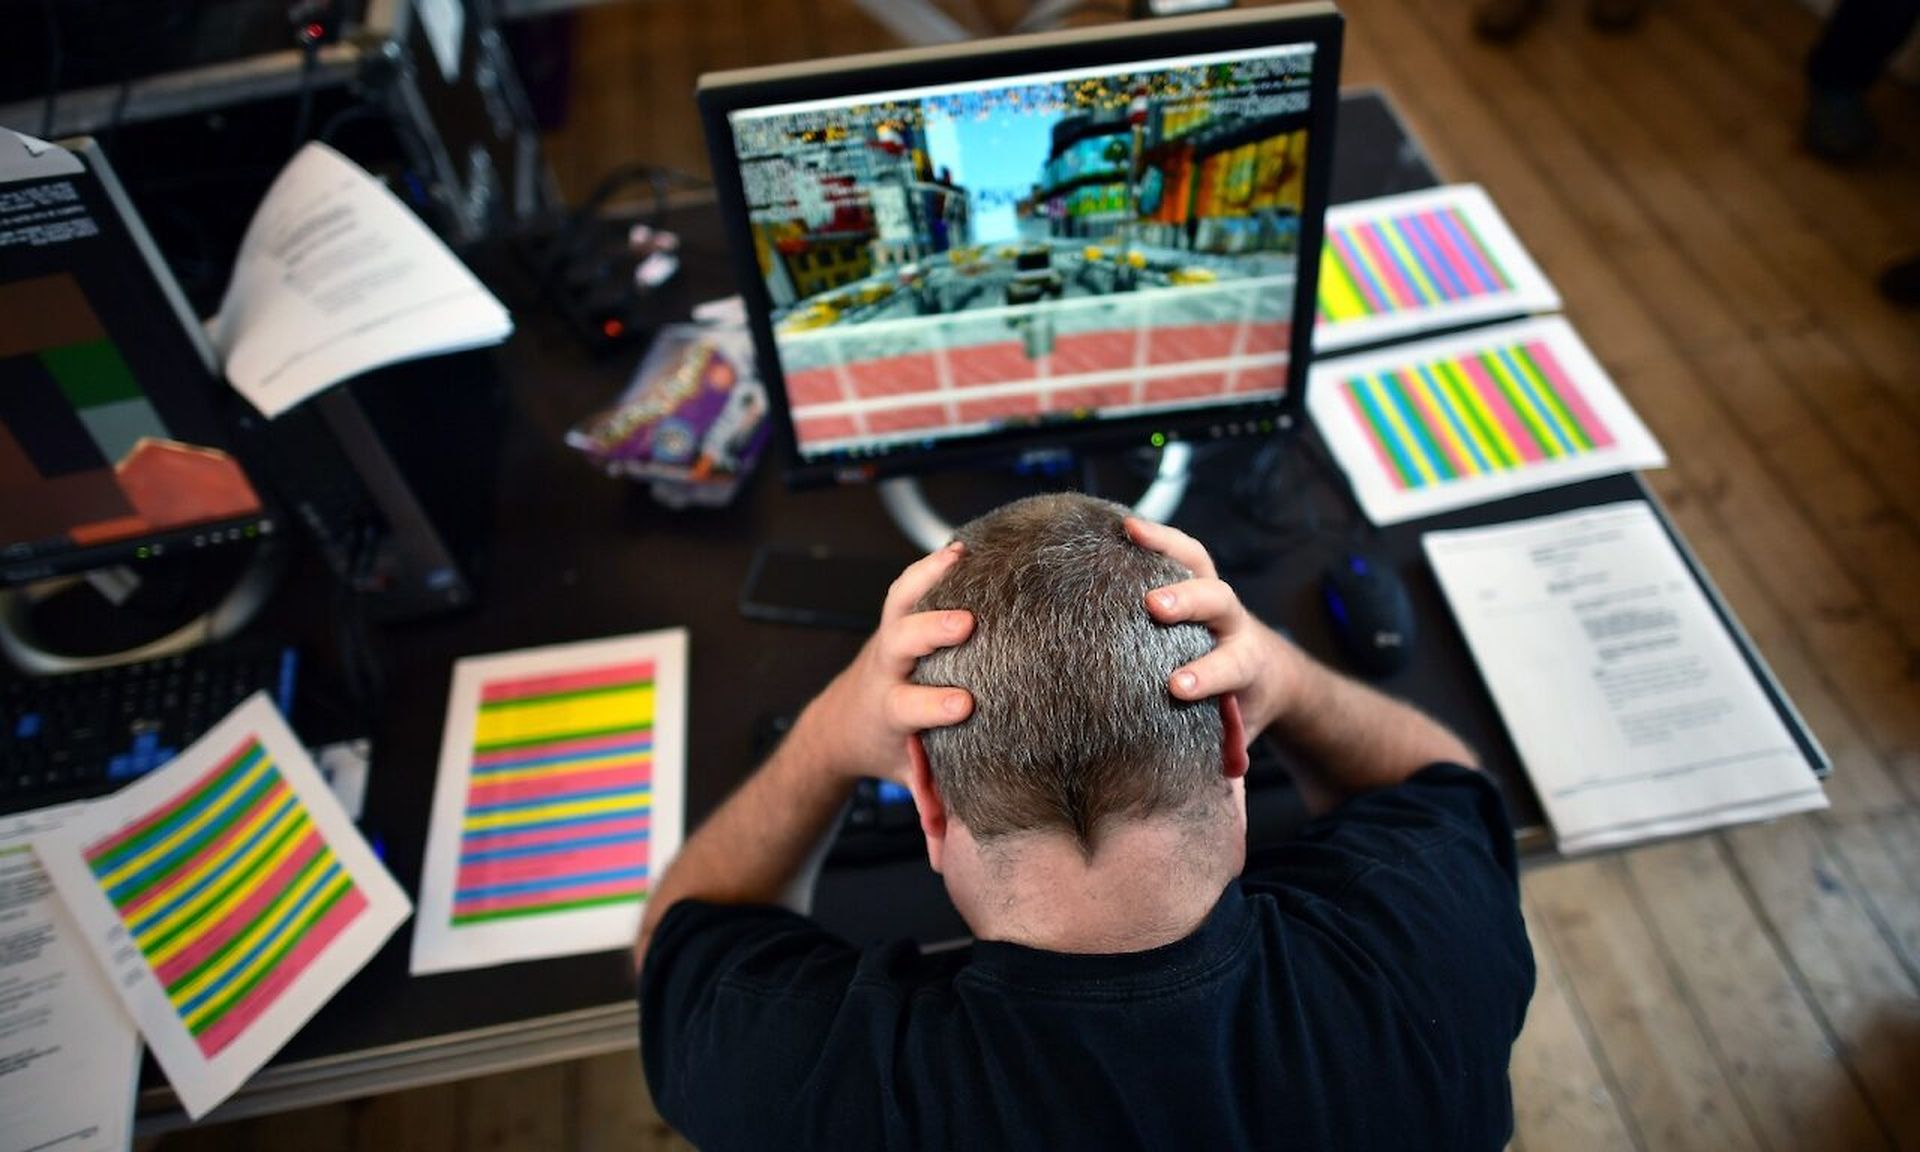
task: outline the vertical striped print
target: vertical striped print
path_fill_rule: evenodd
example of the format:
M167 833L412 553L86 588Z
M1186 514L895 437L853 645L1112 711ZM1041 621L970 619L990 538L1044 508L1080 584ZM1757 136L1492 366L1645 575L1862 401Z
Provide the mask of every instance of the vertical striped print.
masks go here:
M1522 469L1542 461L1575 455L1612 445L1615 439L1545 344L1539 341L1487 349L1480 352L1342 380L1338 386L1386 474L1397 489L1423 488L1482 474Z
M474 733L452 919L458 925L640 900L648 890L654 664L645 660L484 684Z
M1318 314L1332 323L1409 310L1510 290L1511 282L1464 214L1452 206L1350 224L1330 229L1323 249Z
M88 847L86 862L190 1035L210 1059L246 1030L368 905L326 843L317 826L258 741L250 737L175 798L132 825Z

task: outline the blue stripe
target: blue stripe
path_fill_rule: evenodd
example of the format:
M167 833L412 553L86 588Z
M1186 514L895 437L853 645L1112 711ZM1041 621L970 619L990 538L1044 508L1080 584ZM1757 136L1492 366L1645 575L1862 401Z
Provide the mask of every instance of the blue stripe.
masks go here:
M1396 311L1400 307L1385 286L1377 280L1365 262L1365 250L1359 242L1358 233L1369 225L1363 223L1354 227L1344 235L1347 250L1351 255L1352 264L1349 269L1357 281L1363 279L1380 301L1380 312Z
M1372 388L1365 378L1354 378L1347 383L1351 393L1367 412L1374 429L1401 469L1402 477L1409 488L1424 487L1427 483L1409 456L1398 435L1381 410L1372 392Z
M1492 257L1490 253L1483 252L1468 233L1464 230L1452 211L1439 209L1435 214L1442 227L1485 283L1487 292L1496 292L1502 290L1503 276L1499 275L1491 263Z
M1440 288L1444 299L1457 299L1469 295L1463 283L1421 225L1421 221L1417 218L1394 220L1395 226L1410 250L1416 254L1429 276Z
M652 747L651 737L645 737L629 744L616 745L593 751L548 755L535 755L505 760L483 766L473 765L471 775L477 778L493 773L533 767L563 764L615 755L628 752L649 752Z
M303 909L313 902L342 870L340 863L335 859L323 872L321 877L300 900L285 910L277 921L253 948L227 969L220 978L185 1003L176 1005L183 1018L193 1013L208 1000L214 997L256 958L286 934L287 928Z
M1566 455L1572 455L1581 451L1560 427L1561 421L1553 406L1536 388L1530 376L1513 358L1508 347L1497 348L1496 353L1512 375L1519 387L1524 390L1539 412L1542 422L1560 444Z
M611 881L646 878L648 871L645 866L628 869L622 869L498 885L482 888L464 888L455 893L455 902L539 891L556 891Z
M1392 374L1382 372L1378 377L1381 389L1406 423L1415 438L1416 444L1429 461L1439 481L1443 482L1456 478L1455 471L1434 439L1432 432L1414 409L1410 398L1405 396Z
M547 807L555 804L588 801L597 799L640 795L648 791L646 786L623 785L617 787L567 793L559 793L523 800L505 801L490 805L469 806L466 813L469 817L503 813L534 808Z
M197 852L214 838L214 825L219 823L220 815L215 815L202 828L175 847L107 890L108 899L116 905L133 894L127 890L137 887L150 877L170 871L182 860ZM231 788L224 790L221 799L222 816L233 809L245 809L253 805L279 778L270 765L244 793L235 794Z
M461 866L491 861L572 851L594 847L649 840L649 831L644 830L596 837L570 839L543 844L527 845L462 854L459 860Z
M265 751L256 744L251 752L242 758L225 784L172 815L155 827L161 830L148 845L159 843L174 831L193 819L195 815L215 803L231 791L235 783L246 775L259 760L265 757ZM111 864L89 863L96 876L102 878L127 860L139 856L142 852L135 852Z
M1435 401L1444 417L1453 428L1465 448L1481 470L1485 472L1493 470L1479 448L1457 409L1451 395L1441 384L1429 363L1419 363L1415 369L1433 393Z
M143 913L134 921L128 921L128 928L137 938L149 927L211 887L230 877L231 871L224 864L211 870L199 881L167 902ZM281 816L297 803L297 797L289 790L288 794L254 833L228 857L228 862L241 858L263 842ZM287 827L298 827L296 822Z
M540 821L504 827L468 830L463 832L463 839L481 836L531 832L551 828L575 826L612 819L623 819L651 811L650 801L633 808Z

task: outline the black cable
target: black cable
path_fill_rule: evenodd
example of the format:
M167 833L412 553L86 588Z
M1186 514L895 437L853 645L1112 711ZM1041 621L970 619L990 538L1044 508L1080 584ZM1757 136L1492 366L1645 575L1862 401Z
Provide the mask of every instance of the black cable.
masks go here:
M608 200L625 187L643 180L651 185L654 203L650 223L657 224L665 214L670 187L676 184L684 188L707 188L707 181L686 172L641 162L620 165L609 172L582 203L570 212L553 239L541 280L542 290L549 288L577 254L580 238Z
M48 52L48 71L47 88L40 129L41 138L50 140L54 135L58 95L60 90L64 68L63 38L58 18L57 0L43 0L43 4Z
M297 110L293 133L291 150L297 152L307 140L311 122L314 94L314 75L317 69L319 46L319 38L302 36L302 61L299 81Z

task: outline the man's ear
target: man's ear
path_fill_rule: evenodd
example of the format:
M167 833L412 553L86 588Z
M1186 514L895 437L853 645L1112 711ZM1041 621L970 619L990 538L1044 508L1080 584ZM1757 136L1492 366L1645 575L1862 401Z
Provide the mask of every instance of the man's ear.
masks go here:
M1242 777L1248 772L1249 762L1245 729L1237 697L1230 693L1218 697L1223 729L1223 774L1230 779Z
M930 767L920 735L915 733L908 736L909 775L906 782L915 804L926 841L929 863L935 873L940 874L947 830L947 814L931 775Z

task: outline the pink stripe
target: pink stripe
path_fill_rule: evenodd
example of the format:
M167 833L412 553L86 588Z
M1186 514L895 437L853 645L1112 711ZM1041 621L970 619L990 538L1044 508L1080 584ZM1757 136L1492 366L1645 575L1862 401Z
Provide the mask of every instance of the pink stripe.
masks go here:
M1445 455L1458 477L1474 476L1479 470L1469 458L1463 458L1454 446L1451 435L1452 427L1445 413L1437 409L1430 401L1423 383L1413 371L1406 369L1394 371L1394 376L1402 391L1417 408L1426 422L1430 439Z
M220 836L186 861L171 868L165 880L143 891L119 907L124 921L131 921L146 907L179 888L181 881L203 862L224 853L246 827L251 816L273 809L288 795L289 789L283 779L276 777L268 791L234 819Z
M1477 357L1465 356L1454 362L1469 378L1482 400L1502 426L1510 442L1526 463L1538 462L1543 456L1533 435L1508 402L1503 391L1489 375Z
M593 752L629 744L641 738L646 729L643 727L611 734L588 737L564 739L541 745L521 747L474 755L473 762L475 767L484 767L537 757L570 755Z
M1358 291L1363 295L1374 313L1391 310L1390 302L1382 298L1372 283L1372 279L1352 241L1352 233L1335 231L1330 234L1344 262L1350 279Z
M315 922L265 978L195 1040L208 1059L214 1057L266 1011L295 979L312 964L367 906L367 898L358 888L350 887L319 921Z
M165 804L137 822L87 848L85 854L89 863L148 829L168 819L202 788L225 772L251 751L257 740L250 733L238 747L218 764L179 792Z
M241 903L190 945L154 969L163 986L171 984L236 935L244 931L272 901L283 892L306 863L323 850L323 843L317 830L310 827L305 837L286 860L248 893Z
M605 769L559 774L532 779L497 783L476 782L469 790L468 808L500 803L562 797L579 793L622 787L644 792L650 785L650 757L642 757Z
M463 853L476 853L509 848L535 846L590 837L620 835L649 830L650 815L626 815L603 823L580 824L539 830L463 838L461 849Z
M1382 441L1355 394L1359 382L1355 380L1342 381L1338 390L1347 402L1357 424L1374 450L1384 473L1396 488L1404 489L1406 485L1398 466Z
M456 901L467 890L508 884L550 880L606 871L644 866L647 861L648 841L636 838L621 843L598 846L577 851L487 861L461 867L456 878Z
M647 880L610 881L594 885L566 889L562 892L540 891L455 903L454 914L459 915L508 910L631 894L637 898L647 890Z
M652 681L654 673L654 662L647 660L584 670L487 684L482 688L481 703L487 703L601 687L630 682Z
M1469 288L1476 288L1482 293L1499 291L1502 286L1490 282L1476 270L1475 263L1467 257L1454 242L1451 235L1438 218L1438 212L1430 211L1419 215L1419 220L1423 233L1444 252L1448 264Z
M1380 239L1378 227L1367 224L1358 230L1360 239L1374 257L1375 261L1388 281L1388 288L1399 297L1398 303L1405 307L1417 307L1421 302L1419 295L1404 275L1396 259Z
M1583 393L1569 378L1552 354L1548 346L1540 341L1525 345L1525 351L1546 375L1557 394L1589 436L1596 448L1612 446L1614 440L1605 424L1590 406Z

